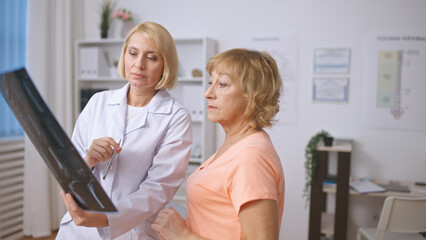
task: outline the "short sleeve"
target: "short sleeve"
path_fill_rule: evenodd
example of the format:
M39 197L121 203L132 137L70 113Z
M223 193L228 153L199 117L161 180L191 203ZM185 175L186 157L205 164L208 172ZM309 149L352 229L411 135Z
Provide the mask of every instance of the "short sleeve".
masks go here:
M278 198L277 188L278 180L278 175L271 158L268 153L259 149L252 147L245 149L239 153L234 162L235 165L229 185L229 194L236 213L238 214L242 205L253 200L268 199L277 200Z

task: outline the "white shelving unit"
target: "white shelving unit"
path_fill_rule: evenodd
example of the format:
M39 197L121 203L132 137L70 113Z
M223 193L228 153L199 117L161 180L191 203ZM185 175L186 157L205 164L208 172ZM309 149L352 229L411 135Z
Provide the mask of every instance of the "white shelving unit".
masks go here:
M124 41L123 39L104 39L100 40L78 40L75 44L75 71L74 94L74 121L77 119L82 109L82 97L84 97L81 90L92 89L90 90L111 89L119 88L125 85L127 81L119 79L117 75L113 76L110 69L113 69L112 65L114 60L118 60L120 56L122 45ZM108 62L106 59L106 54L108 57ZM89 96L87 96L86 101L88 100Z
M188 175L210 156L214 153L214 124L207 119L207 105L204 97L204 93L208 86L209 77L205 67L208 61L216 52L216 45L215 41L206 37L201 38L186 38L174 39L178 53L180 64L178 83L170 93L190 111L192 119L193 137L193 144L190 161L190 165L188 168ZM119 59L124 39L103 39L99 40L77 40L75 46L75 71L74 98L75 98L74 109L75 121L82 109L82 96L86 102L95 91L107 89L116 89L125 85L127 81L119 78L116 74L116 70L113 63ZM179 202L186 203L184 187L184 183L174 198ZM193 70L201 71L201 76L193 76Z

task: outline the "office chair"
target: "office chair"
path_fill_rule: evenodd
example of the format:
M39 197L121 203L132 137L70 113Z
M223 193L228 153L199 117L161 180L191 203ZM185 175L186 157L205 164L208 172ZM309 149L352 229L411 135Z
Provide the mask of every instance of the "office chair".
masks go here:
M361 240L363 236L370 240L426 240L419 232L426 232L426 197L418 198L412 198L389 196L385 200L380 217L377 228L358 228L357 240Z

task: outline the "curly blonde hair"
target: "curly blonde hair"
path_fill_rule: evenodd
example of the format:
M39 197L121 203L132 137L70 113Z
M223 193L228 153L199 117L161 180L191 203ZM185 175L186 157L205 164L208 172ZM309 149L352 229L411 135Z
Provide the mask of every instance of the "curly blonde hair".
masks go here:
M131 29L127 35L122 48L121 54L118 65L118 74L122 79L126 79L125 72L124 58L126 53L129 42L130 37L136 32L140 33L153 44L159 56L163 58L164 63L164 67L162 76L156 86L156 90L163 89L172 89L176 85L179 66L179 62L176 48L174 40L168 31L164 27L159 24L151 22L147 22L137 25Z
M276 121L274 118L279 110L279 100L282 90L282 81L275 60L266 52L238 48L223 52L211 58L206 67L206 69L210 74L214 71L228 75L234 82L238 83L242 92L246 94L248 98L248 104L244 114L244 120L251 126L257 129L261 129L265 127L271 127Z

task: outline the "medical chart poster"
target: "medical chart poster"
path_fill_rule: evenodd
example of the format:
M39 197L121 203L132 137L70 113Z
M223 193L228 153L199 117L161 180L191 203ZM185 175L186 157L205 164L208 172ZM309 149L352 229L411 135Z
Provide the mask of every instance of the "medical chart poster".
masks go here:
M378 128L402 130L426 130L426 109L425 105L426 101L426 34L392 33L378 33L365 36L364 87L363 120L364 126L371 128Z
M299 36L295 34L293 35L284 35L269 37L256 37L240 39L236 43L236 47L243 48L254 49L260 51L267 51L275 60L278 66L283 83L283 91L280 100L280 110L277 114L276 119L278 120L277 124L282 126L286 125L288 126L295 125L298 120L298 88L299 78L298 74L299 70Z

